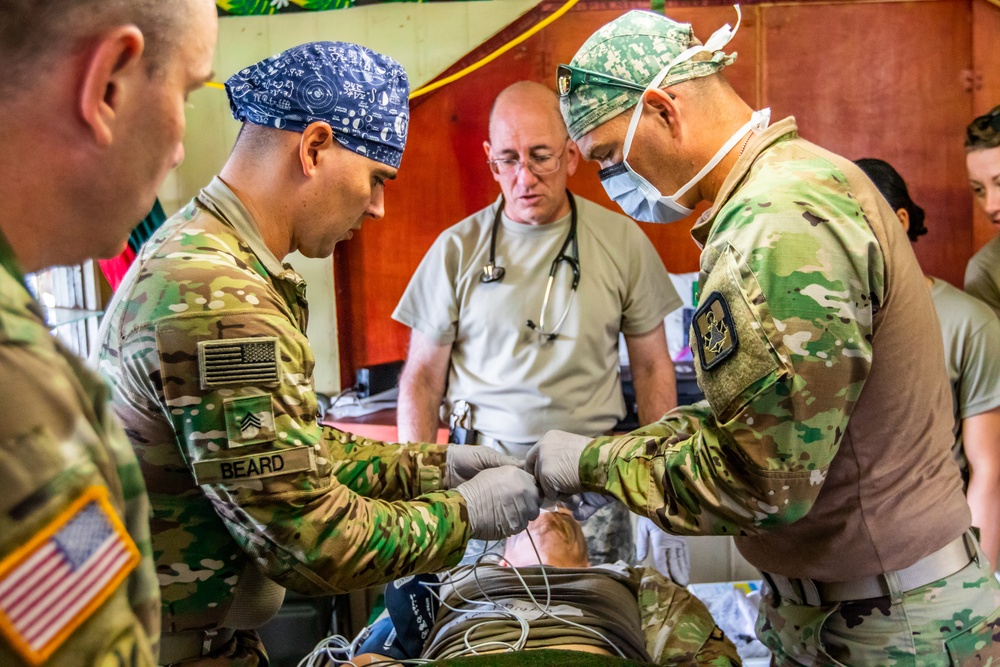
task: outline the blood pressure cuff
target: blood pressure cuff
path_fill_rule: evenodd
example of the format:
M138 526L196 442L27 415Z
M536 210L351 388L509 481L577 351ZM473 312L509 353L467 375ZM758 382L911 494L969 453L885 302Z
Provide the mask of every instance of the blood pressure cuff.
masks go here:
M358 653L374 653L400 660L421 657L423 647L434 624L439 604L426 584L437 585L439 580L433 574L423 574L396 580L388 585L384 594L386 609L389 615L371 626L371 634L358 650Z
M385 616L372 625L369 630L370 634L363 644L357 649L357 654L371 653L397 660L403 660L420 657L418 655L409 655L403 648L398 639L397 633L390 617Z

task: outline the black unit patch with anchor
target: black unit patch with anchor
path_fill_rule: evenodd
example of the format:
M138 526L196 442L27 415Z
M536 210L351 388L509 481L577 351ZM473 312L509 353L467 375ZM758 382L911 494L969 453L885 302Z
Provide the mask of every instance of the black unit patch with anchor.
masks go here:
M692 343L697 346L700 361L703 370L710 370L729 358L737 351L739 342L728 303L720 292L715 291L708 295L696 312L692 320L694 339Z

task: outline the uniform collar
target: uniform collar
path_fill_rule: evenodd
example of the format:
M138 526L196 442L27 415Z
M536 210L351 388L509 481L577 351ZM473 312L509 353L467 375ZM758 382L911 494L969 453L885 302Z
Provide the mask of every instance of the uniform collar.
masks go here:
M710 234L716 213L729 198L734 190L741 184L749 172L753 164L762 153L778 142L797 137L797 128L794 118L790 116L769 126L764 132L751 138L743 153L739 158L723 182L714 204L701 215L691 230L692 236L700 248L704 248Z
M235 194L217 175L199 194L197 198L200 203L214 213L217 217L231 226L239 237L245 242L267 271L275 278L287 280L296 284L304 282L300 275L294 271L290 265L284 264L276 258L264 242L257 224L248 210Z

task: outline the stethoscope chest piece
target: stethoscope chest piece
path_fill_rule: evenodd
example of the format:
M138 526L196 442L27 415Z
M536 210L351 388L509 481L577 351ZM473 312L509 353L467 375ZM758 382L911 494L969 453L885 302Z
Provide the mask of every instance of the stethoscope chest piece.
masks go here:
M480 277L480 282L487 283L502 281L505 274L505 267L496 266L494 262L491 261L482 268L483 273Z

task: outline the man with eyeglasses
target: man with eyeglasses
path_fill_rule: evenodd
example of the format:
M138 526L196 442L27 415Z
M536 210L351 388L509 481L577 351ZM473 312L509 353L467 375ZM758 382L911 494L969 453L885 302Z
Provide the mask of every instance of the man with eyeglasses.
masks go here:
M452 415L454 440L474 442L520 458L547 429L562 428L595 435L607 433L626 412L619 380L618 335L625 333L641 423L652 422L677 403L673 367L668 354L662 318L681 303L653 246L634 222L567 191L567 179L577 168L579 153L560 116L557 96L541 83L519 82L501 92L493 104L485 149L488 165L503 194L497 201L443 232L423 259L392 317L412 328L409 354L400 382L398 427L401 442L434 440L443 399L445 413ZM631 559L633 548L627 512L617 504L584 523L594 563ZM675 539L669 547L677 552L673 576L686 584L682 544Z
M608 194L637 219L666 223L684 218L702 200L712 204L691 231L701 248L700 304L693 317L691 337L704 403L676 408L657 423L626 436L591 439L567 433L548 433L526 459L548 498L585 494L591 506L613 497L674 534L734 535L737 548L767 581L757 633L780 665L971 665L1000 660L1000 589L970 528L970 514L952 454L952 400L933 303L909 243L891 207L856 165L799 137L793 117L768 125L768 110L753 111L736 93L720 72L736 58L722 51L735 32L727 25L701 45L689 26L651 12L633 11L598 29L559 73L562 113L583 157L598 162ZM613 77L638 84L632 88L573 75L574 70L587 75Z

